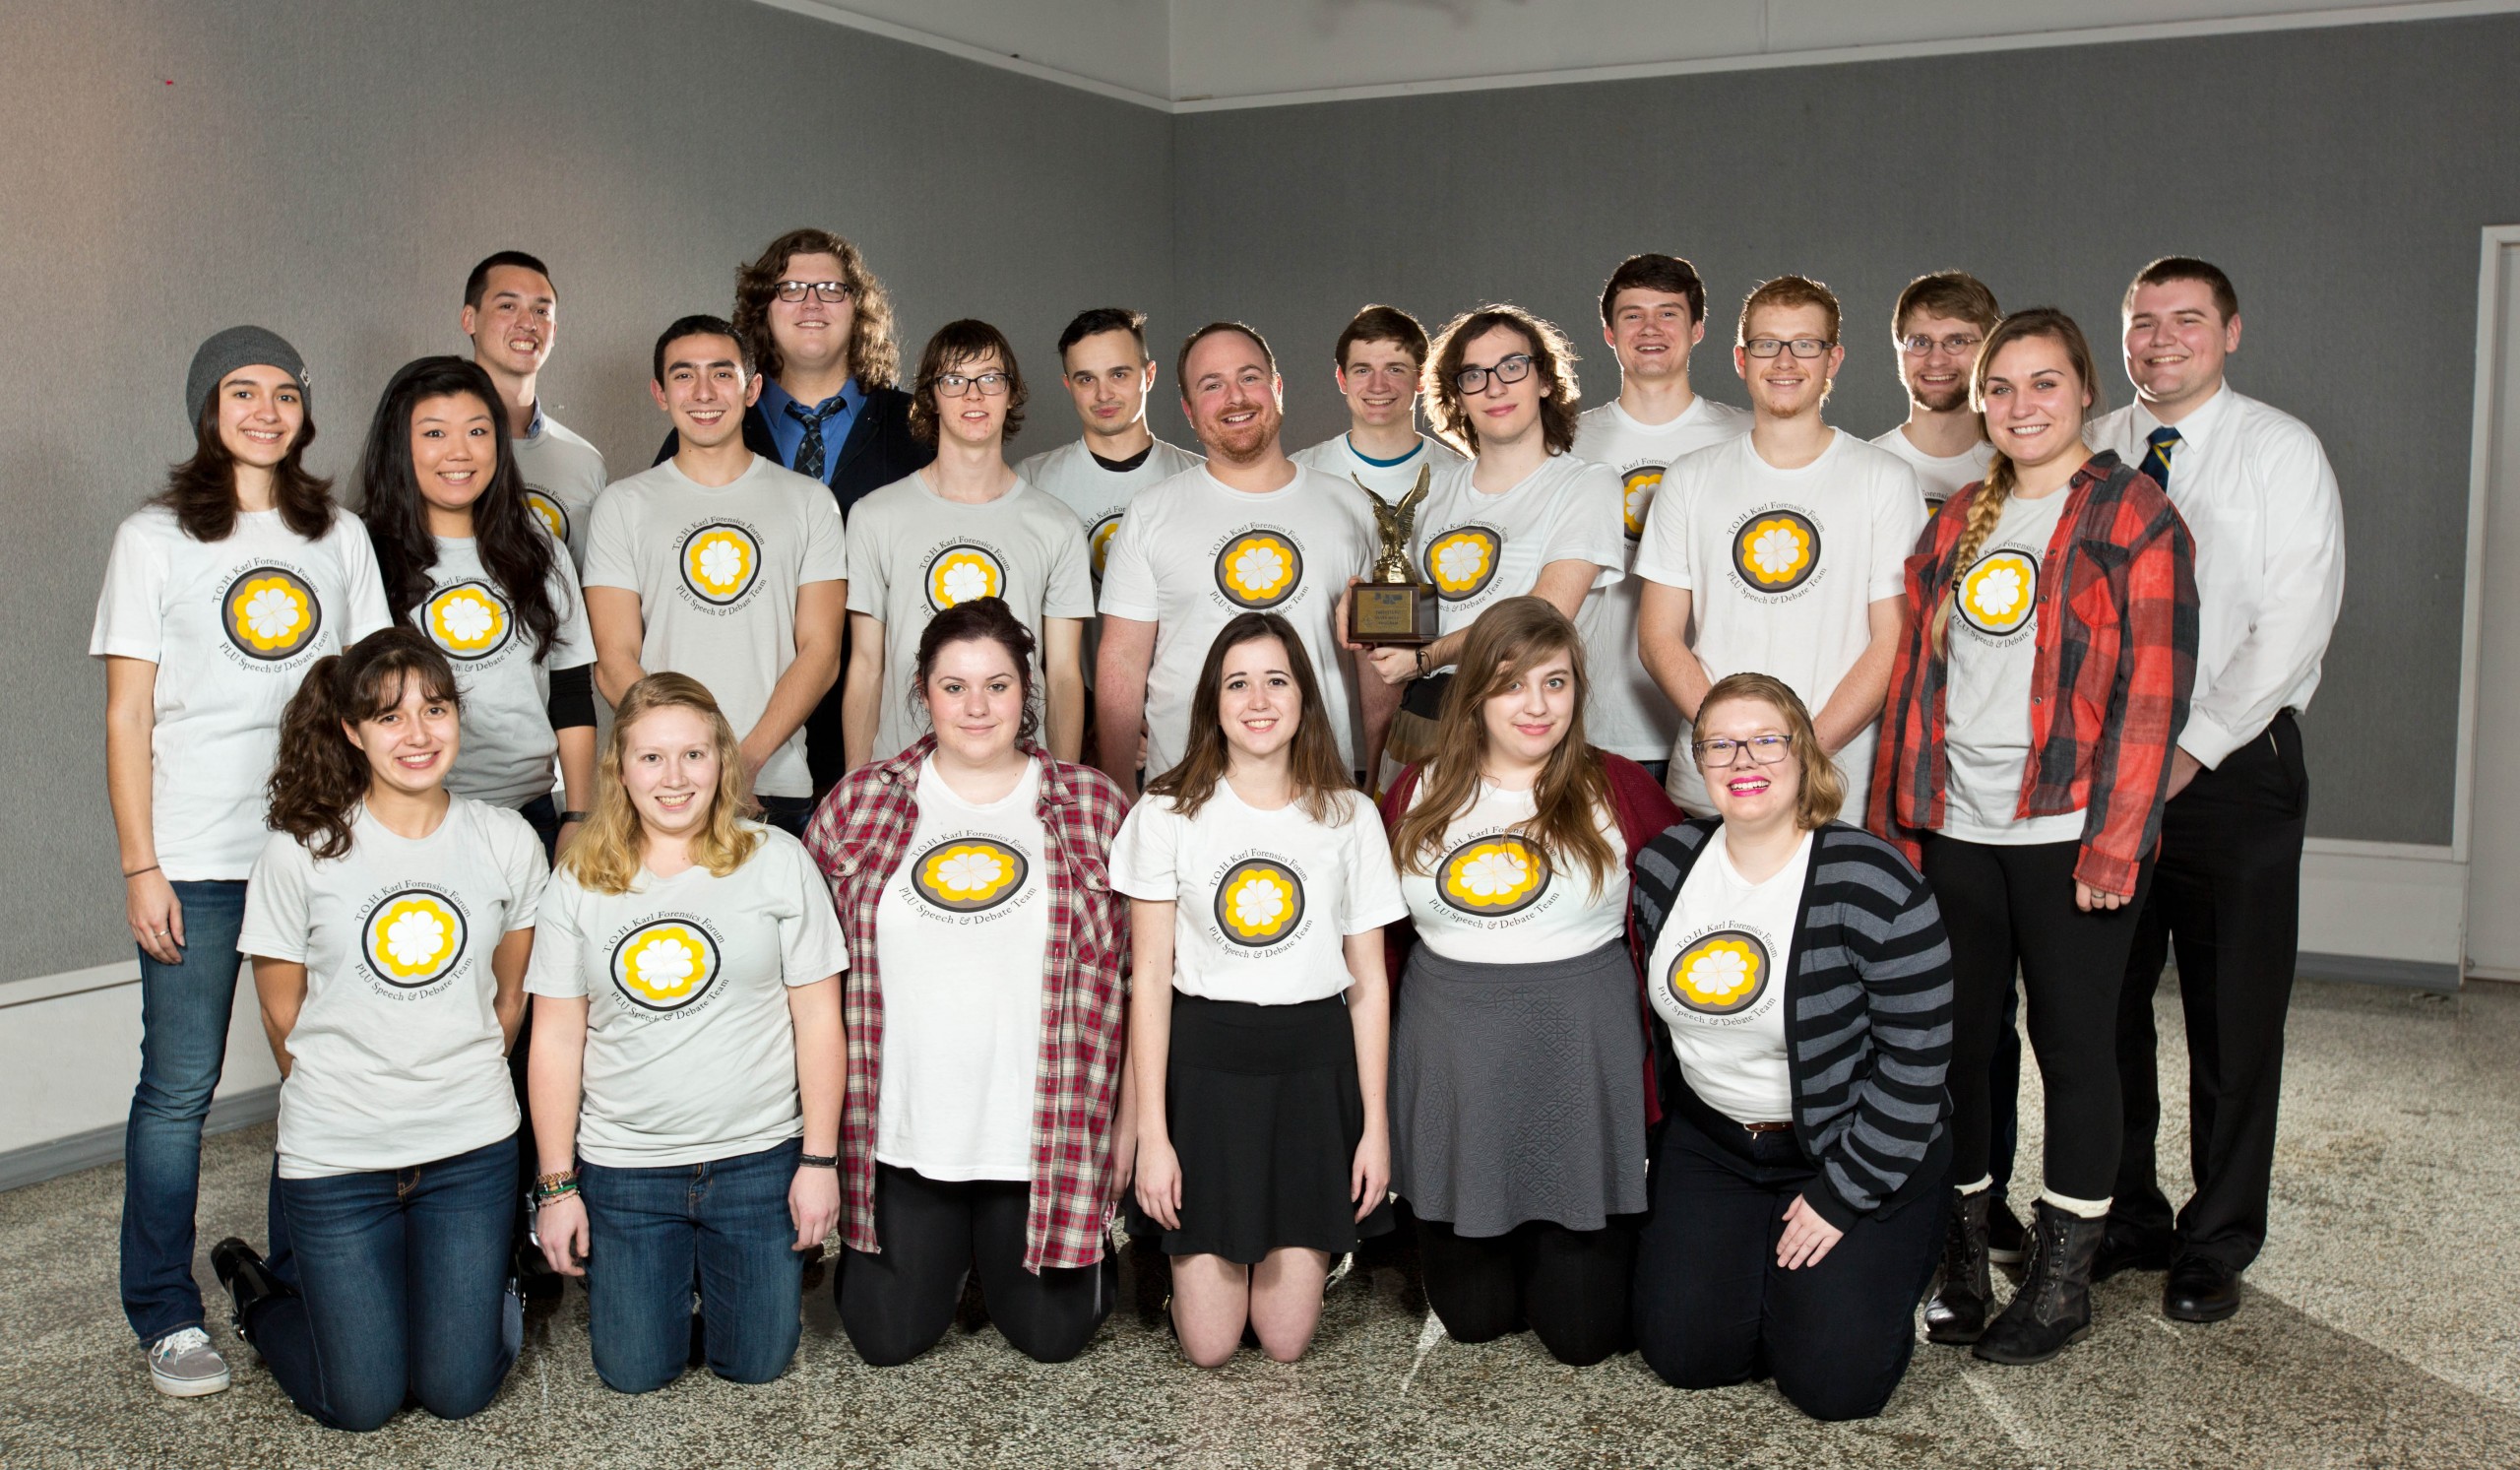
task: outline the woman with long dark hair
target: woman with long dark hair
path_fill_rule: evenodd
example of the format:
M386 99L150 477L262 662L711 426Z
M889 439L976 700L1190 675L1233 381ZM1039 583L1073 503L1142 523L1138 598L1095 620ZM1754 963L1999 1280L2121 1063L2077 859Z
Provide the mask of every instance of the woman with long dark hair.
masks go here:
M192 1397L227 1387L228 1371L202 1329L203 1302L192 1272L201 1128L220 1075L238 970L247 874L264 847L263 796L285 707L314 661L390 622L367 535L356 519L337 513L327 481L303 468L314 432L304 361L287 342L263 328L233 327L211 337L194 355L186 381L185 410L195 448L158 496L117 528L89 650L104 661L107 682L106 765L131 934L139 950L143 1012L142 1063L126 1135L120 1293L159 1392Z
M1038 1361L1061 1362L1080 1353L1111 1307L1116 1269L1104 1243L1116 1176L1125 1175L1131 1122L1122 1096L1127 904L1104 880L1106 858L1127 807L1107 776L1043 749L1033 636L1001 598L958 602L926 622L908 662L929 732L897 755L858 767L825 800L804 841L831 881L851 959L844 985L851 1052L844 1128L845 1254L837 1285L842 1324L863 1360L880 1367L906 1362L933 1345L951 1324L965 1279L976 1272L990 1317L1013 1346Z
M1634 1224L1646 1207L1647 1126L1655 1115L1639 957L1632 949L1629 895L1634 855L1679 817L1658 782L1633 762L1589 746L1583 717L1588 687L1581 635L1561 610L1538 596L1502 600L1470 625L1427 762L1402 772L1382 806L1412 924L1394 928L1396 955L1411 936L1397 1001L1392 1069L1393 1187L1415 1214L1428 1301L1456 1341L1485 1342L1527 1324L1561 1363L1594 1364L1627 1347Z
M1870 825L1920 859L1949 927L1957 989L1951 1080L1954 1119L1953 1193L1939 1288L1923 1313L1929 1338L2007 1365L2045 1362L2090 1331L2093 1260L2103 1239L2123 1137L2114 1046L2117 997L2151 878L2175 741L2187 716L2199 628L2192 539L2169 497L2150 479L2085 439L2096 367L2080 328L2060 310L2037 308L2005 317L1980 350L1972 389L1995 453L1984 479L1946 500L1907 564L1912 621L1895 657L1872 786ZM2044 1187L2037 1201L2024 1281L2009 1305L1989 1321L1990 1063L2018 975L2045 1093Z
M253 870L240 945L252 958L263 1023L282 1075L276 1195L294 1247L294 1284L282 1281L241 1239L220 1241L212 1263L234 1299L236 1324L294 1404L333 1429L375 1430L412 1399L440 1419L462 1419L486 1406L518 1353L521 1306L506 1288L519 1118L503 1057L524 1016L523 982L547 868L533 831L511 811L451 794L444 784L460 753L460 698L448 661L410 628L387 628L313 666L288 707L270 788L272 835Z
M527 502L527 490L486 371L472 361L450 355L417 358L394 374L376 408L358 471L361 506L392 613L419 629L452 662L464 703L464 751L447 784L456 794L520 810L553 852L592 799L596 724L591 673L595 653L573 563ZM567 799L555 807L550 780L556 754Z
M1153 781L1111 851L1110 886L1132 899L1133 982L1129 1058L1137 1124L1135 1198L1172 1261L1172 1319L1185 1354L1200 1367L1222 1367L1250 1326L1270 1358L1292 1363L1310 1344L1331 1260L1388 1227L1389 1137L1385 1107L1389 1013L1381 927L1406 915L1377 813L1350 782L1300 640L1283 616L1248 611L1226 623L1198 676L1184 760Z

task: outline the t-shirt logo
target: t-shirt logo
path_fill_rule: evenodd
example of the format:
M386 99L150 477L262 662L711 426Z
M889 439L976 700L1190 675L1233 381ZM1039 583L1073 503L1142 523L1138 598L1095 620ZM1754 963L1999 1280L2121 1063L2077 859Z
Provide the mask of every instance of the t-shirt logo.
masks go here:
M378 980L398 990L419 990L443 978L464 953L468 927L462 911L450 896L434 888L414 885L393 892L371 906L362 926L362 955L369 970Z
M615 945L610 968L617 991L634 1005L652 1012L673 1012L685 1008L709 992L720 973L721 957L716 940L700 925L681 919L660 919L637 927Z
M1770 959L1766 944L1758 936L1741 929L1726 929L1707 934L1685 948L1673 961L1666 981L1670 995L1678 1005L1693 1013L1722 1016L1738 1013L1748 1008L1763 992L1769 981Z
M1812 519L1792 509L1776 509L1753 516L1734 537L1734 567L1744 584L1754 592L1772 594L1792 591L1809 580L1820 560L1820 535Z
M277 565L261 565L246 570L231 581L222 598L222 624L231 645L249 658L266 662L284 661L305 647L322 625L322 607L313 588L295 571Z
M443 653L456 660L475 661L489 657L507 644L514 628L510 607L487 581L474 579L445 586L432 595L424 608L423 629Z
M1520 913L1539 901L1548 888L1548 871L1522 840L1509 834L1492 834L1463 843L1441 862L1436 887L1442 902L1455 911L1478 918L1494 918Z
M1235 863L1216 892L1215 917L1220 928L1229 941L1248 948L1265 948L1292 934L1301 921L1305 904L1303 884L1292 867L1276 859L1251 859Z
M1482 525L1474 524L1455 527L1429 541L1425 555L1425 571L1443 601L1463 601L1484 591L1494 579L1502 547L1502 537L1495 529Z
M1963 577L1957 599L1958 608L1967 624L1989 637L2003 638L2026 627L2036 603L2038 567L2032 557L2017 547L2002 547L1983 555Z
M1092 576L1098 587L1102 579L1110 543L1121 523L1122 511L1113 511L1107 513L1094 523L1088 531L1088 538Z
M1632 543L1639 541L1654 496L1663 479L1666 466L1646 465L1628 469L1623 476L1623 517L1625 538Z
M1001 906L1021 891L1030 868L1025 856L1012 846L992 839L964 837L938 843L913 860L912 879L918 896L938 908L960 914L977 913Z
M685 539L681 551L681 574L687 589L707 603L724 607L742 598L756 582L759 565L759 547L751 532L730 523L714 523L695 530Z
M1254 530L1233 537L1219 553L1215 565L1216 581L1226 598L1239 607L1268 610L1288 601L1299 587L1302 574L1302 552L1291 537L1273 530Z
M930 561L925 574L926 596L932 610L939 611L979 598L1004 596L1006 573L998 554L973 543L958 543L941 549Z
M545 528L556 542L565 543L569 540L570 524L568 513L558 500L538 488L529 486L525 496L527 508Z

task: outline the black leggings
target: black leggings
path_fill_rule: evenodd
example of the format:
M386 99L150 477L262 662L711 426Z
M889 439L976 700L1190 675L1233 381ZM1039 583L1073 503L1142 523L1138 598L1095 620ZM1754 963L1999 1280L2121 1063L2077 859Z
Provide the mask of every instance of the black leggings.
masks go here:
M1606 1228L1580 1232L1544 1221L1528 1222L1501 1236L1473 1238L1458 1235L1449 1224L1425 1219L1417 1222L1419 1250L1428 1302L1452 1338L1465 1343L1486 1342L1528 1325L1554 1358L1576 1368L1598 1363L1630 1347L1629 1301L1635 1243L1634 1217L1612 1217Z
M2123 1133L2115 1046L2117 1000L2153 868L2148 859L2139 871L2135 899L2115 911L2077 909L2073 873L2079 844L1988 845L1935 836L1925 840L1922 868L1934 891L1952 950L1955 981L1955 1028L1948 1081L1954 1106L1952 1180L1959 1185L1989 1174L1991 1123L1990 1071L2016 972L2026 998L2030 1041L2041 1070L2046 1102L2044 1183L2053 1193L2086 1200L2106 1200L2114 1186Z
M989 1317L1012 1346L1039 1362L1064 1362L1080 1353L1113 1307L1117 1266L1108 1254L1095 1266L1028 1271L1023 1267L1030 1185L1020 1182L939 1182L888 1165L877 1165L874 1205L880 1253L845 1249L836 1291L842 1324L857 1353L869 1366L888 1367L908 1362L940 1341L953 1319L966 1277L976 1268Z

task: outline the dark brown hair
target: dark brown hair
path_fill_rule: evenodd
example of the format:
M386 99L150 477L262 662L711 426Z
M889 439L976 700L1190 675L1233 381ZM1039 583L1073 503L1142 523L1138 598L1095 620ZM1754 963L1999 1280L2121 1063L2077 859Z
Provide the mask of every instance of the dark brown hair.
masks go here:
M1785 275L1763 282L1745 297L1736 329L1736 347L1747 342L1747 322L1756 310L1765 307L1818 307L1826 314L1828 340L1834 344L1842 338L1842 310L1838 297L1823 284L1800 275Z
M1002 598L991 596L959 603L937 613L922 630L916 651L909 698L913 710L924 717L924 693L937 657L946 646L958 642L994 642L1004 650L1015 665L1023 698L1023 711L1017 731L1017 745L1029 747L1037 744L1040 714L1033 664L1036 640Z
M2121 303L2121 312L2130 307L2135 290L2140 287L2162 285L2176 281L2195 281L2207 284L2223 323L2227 324L2239 313L2236 289L2227 274L2215 265L2196 257L2165 256L2146 265L2130 283Z
M220 436L219 422L220 396L214 390L196 424L196 449L189 459L170 468L166 485L152 502L169 507L185 535L202 543L223 541L233 532L238 511L235 483L235 461ZM274 505L288 530L309 542L322 538L332 526L336 510L331 479L313 475L303 467L303 454L317 434L314 418L301 390L302 424L281 463L272 470Z
M1466 446L1474 456L1479 450L1478 432L1455 380L1470 343L1493 329L1507 329L1524 336L1536 370L1548 391L1540 401L1539 411L1546 448L1553 455L1571 451L1577 426L1580 389L1572 366L1577 357L1564 334L1543 318L1511 304L1492 303L1452 318L1437 334L1420 383L1430 420L1442 435Z
M775 238L754 262L738 268L732 324L752 348L762 373L776 379L785 365L769 324L768 309L790 259L798 254L830 254L839 259L851 294L853 314L847 365L862 390L896 387L900 356L890 296L854 245L839 235L816 228L798 228Z
M1472 624L1438 717L1435 749L1421 768L1415 802L1390 833L1394 863L1405 872L1422 871L1438 859L1447 828L1478 801L1487 735L1482 706L1548 657L1564 654L1575 684L1570 718L1534 786L1535 814L1518 831L1544 871L1564 870L1578 863L1590 873L1595 895L1622 860L1601 833L1602 814L1610 810L1610 794L1603 763L1588 743L1582 717L1590 691L1581 636L1563 613L1543 598L1524 596L1499 601Z
M1965 576L1977 554L1995 530L2017 481L2017 469L2008 455L1996 449L1967 508L1968 520L1954 548L1953 579L1929 615L1928 637L1938 652L1946 646L1947 630L1961 576ZM2055 307L2033 307L2005 317L1981 345L1972 374L1971 405L1983 415L1986 382L1992 361L2002 348L2025 338L2048 338L2060 342L2085 393L2096 390L2096 363L2085 336L2071 317Z
M1894 339L1905 334L1910 314L1920 312L1946 319L1967 321L1984 333L1991 331L2003 317L1992 290L1969 273L1953 271L1928 274L1914 279L1900 293L1894 306L1892 323Z
M1144 331L1147 318L1145 312L1123 307L1100 307L1087 309L1071 319L1056 343L1063 370L1066 352L1088 337L1115 331L1125 331L1135 340L1141 360L1150 360Z
M1605 287L1600 303L1604 326L1611 326L1616 296L1626 289L1643 289L1681 295L1687 299L1693 324L1705 321L1706 291L1702 279L1692 263L1683 258L1658 253L1645 253L1630 256L1613 271Z
M1359 311L1340 334L1334 348L1334 364L1343 371L1347 368L1349 349L1360 342L1392 342L1401 347L1421 370L1430 351L1429 339L1421 324L1407 311L1385 304L1370 304Z
M1233 649L1263 639L1277 639L1283 646L1299 698L1298 726L1289 747L1290 777L1295 799L1309 819L1329 826L1345 821L1354 810L1355 788L1338 749L1307 650L1288 620L1273 612L1246 611L1229 620L1214 639L1203 665L1191 704L1186 752L1179 763L1147 784L1147 795L1169 798L1180 816L1193 818L1212 797L1228 770L1228 747L1222 726L1221 704L1224 662Z
M938 443L940 412L935 388L939 379L961 365L995 352L1010 382L1002 437L1013 441L1023 425L1028 393L1014 351L1000 330L982 320L957 319L938 329L926 343L917 367L908 418L912 433L930 447Z
M343 727L370 720L398 706L410 679L417 678L425 697L459 710L457 681L448 660L417 631L396 625L370 634L344 652L315 661L284 711L276 761L267 785L269 829L288 834L319 860L339 859L350 852L352 816L369 792L372 778L367 756L350 742Z

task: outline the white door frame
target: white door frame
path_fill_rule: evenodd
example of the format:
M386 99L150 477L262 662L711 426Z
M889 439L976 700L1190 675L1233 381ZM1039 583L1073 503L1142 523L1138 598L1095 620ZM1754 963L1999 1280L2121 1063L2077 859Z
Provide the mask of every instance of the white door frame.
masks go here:
M2520 251L2520 224L2485 227L2481 233L2470 484L2463 608L2459 724L2452 853L2461 865L2470 862L2474 806L2475 751L2480 691L2488 528L2499 449L2495 436L2495 415L2506 385L2501 381L2505 356L2499 331L2510 304L2505 298L2520 271L2520 255L2508 273L2503 268L2505 254ZM2463 971L2493 979L2520 979L2520 973L2466 966L2462 924Z

